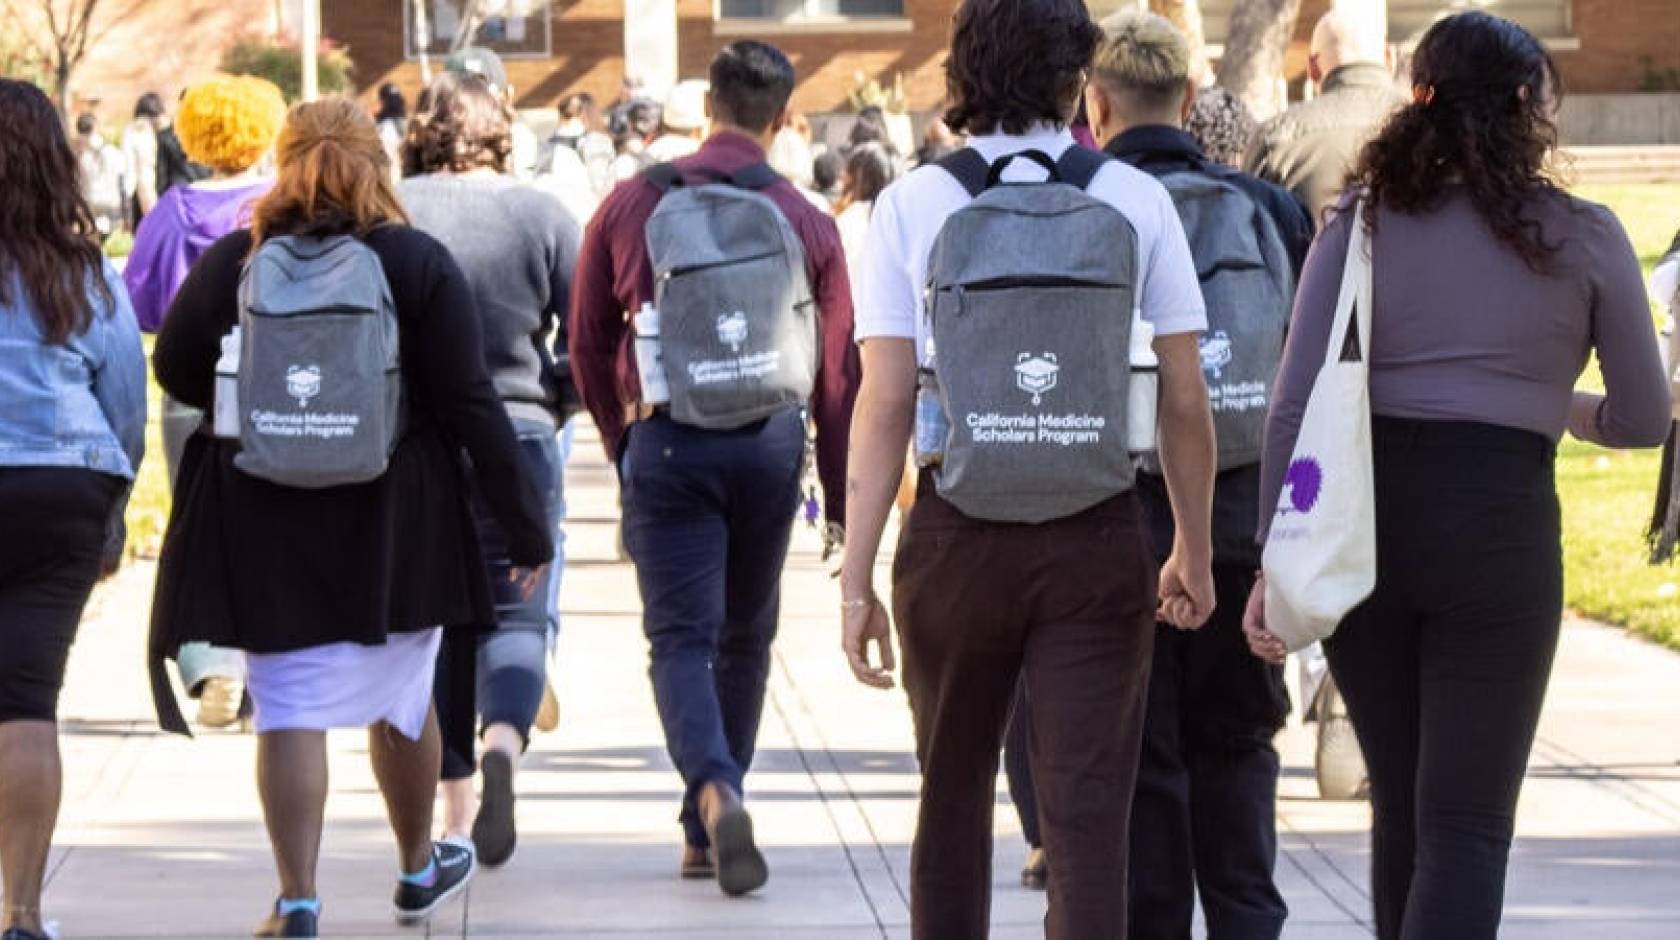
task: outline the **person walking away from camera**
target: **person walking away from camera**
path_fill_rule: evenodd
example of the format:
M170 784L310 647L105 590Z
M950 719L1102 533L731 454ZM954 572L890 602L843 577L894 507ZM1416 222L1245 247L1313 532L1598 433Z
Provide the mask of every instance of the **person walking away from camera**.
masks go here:
M643 99L631 101L618 110L611 125L616 154L611 166L611 175L614 185L632 178L655 163L648 151L648 146L660 127L660 105L652 101Z
M76 138L72 146L78 162L83 197L94 217L96 227L102 239L119 230L124 218L124 200L127 172L126 161L122 151L108 141L99 131L97 116L85 112L76 119Z
M968 0L957 11L947 70L948 125L969 137L968 150L902 178L877 199L858 277L863 376L851 453L849 539L841 578L845 652L859 682L882 689L893 685L892 621L897 622L923 780L911 872L912 933L919 938L982 938L989 930L994 789L1001 745L1018 681L1024 673L1032 707L1032 758L1051 887L1045 930L1048 937L1123 937L1127 929L1127 835L1157 614L1183 629L1197 628L1214 609L1209 522L1215 455L1212 422L1196 342L1207 323L1189 248L1168 191L1145 174L1075 143L1069 130L1100 33L1078 0ZM1153 446L1154 409L1127 407L1136 381L1140 399L1159 389L1159 448L1176 516L1177 545L1158 577L1150 557L1146 517L1133 487L1133 452ZM925 472L896 556L891 617L873 589L875 559L913 428ZM1129 369L1134 332L1159 359L1158 385Z
M1312 240L1313 225L1301 201L1286 190L1230 168L1206 153L1183 126L1200 97L1192 75L1190 43L1168 19L1156 14L1126 9L1102 23L1107 35L1095 58L1088 94L1093 126L1110 154L1158 178L1172 194L1189 238L1208 312L1209 328L1201 348L1201 364L1210 390L1220 456L1212 516L1215 613L1203 630L1187 635L1162 624L1157 631L1138 787L1132 814L1131 936L1188 937L1198 896L1211 936L1276 939L1288 912L1272 876L1277 853L1275 805L1280 763L1272 741L1288 716L1289 702L1281 667L1258 661L1247 650L1240 618L1261 561L1255 538L1261 453L1269 393L1277 372L1297 280ZM1167 559L1174 536L1168 489L1148 463L1137 486L1150 517L1156 559Z
M834 207L834 214L848 263L862 259L870 221L876 199L896 178L897 165L890 152L880 144L866 144L853 149L847 158L842 174L840 195ZM857 285L854 280L852 293L855 298Z
M559 107L559 124L549 139L544 158L539 159L539 171L564 176L560 161L565 159L565 151L570 151L583 168L591 191L598 198L605 195L612 185L611 166L615 151L611 137L602 131L602 120L599 108L592 94L586 92L569 95Z
M1664 359L1665 370L1670 378L1670 394L1675 419L1663 448L1661 469L1652 518L1647 535L1653 564L1663 563L1671 559L1680 540L1680 485L1676 485L1677 468L1680 464L1675 457L1680 451L1680 375L1675 372L1680 363L1680 334L1676 330L1676 323L1680 318L1680 233L1677 233L1668 250L1655 266L1650 279L1651 295L1666 312Z
M452 255L471 285L490 376L513 424L528 472L542 494L547 525L560 548L565 456L559 434L578 402L571 381L564 323L580 238L578 222L558 202L511 179L511 112L477 77L445 75L433 82L432 107L408 141L409 159L424 172L401 183L399 194L415 228L436 238ZM483 492L472 492L473 511L497 596L497 628L463 649L447 648L446 656L460 655L475 665L477 714L440 706L444 746L445 834L470 838L482 863L496 867L508 861L515 847L514 778L547 684L547 659L559 627L558 603L563 557L560 551L528 598L511 586L510 540ZM474 816L473 772L477 763L483 774L483 797ZM475 721L482 716L482 764L475 761ZM440 688L452 670L440 668Z
M0 400L0 514L6 521L6 538L0 541L0 741L0 930L5 940L45 940L50 935L41 910L42 889L63 787L56 723L57 707L69 653L85 605L98 577L114 572L124 547L123 508L143 456L146 415L145 360L137 325L120 278L101 254L95 222L76 184L77 165L54 104L33 84L0 80L0 221Z
M481 76L492 90L509 109L516 109L516 95L501 57L490 48L467 46L453 53L445 60L444 72L453 74ZM513 175L522 180L528 180L536 174L541 147L536 135L513 110L515 117L512 127L513 149L512 161Z
M844 519L846 443L858 374L846 264L836 225L765 164L765 149L784 122L796 75L786 56L768 44L744 40L724 47L710 65L710 137L695 155L656 168L614 190L586 231L574 289L570 337L574 376L619 472L623 495L625 544L636 567L651 653L651 679L669 753L684 781L682 875L714 878L729 896L756 890L769 876L743 803L744 779L752 762L779 615L779 586L800 494L808 413L816 428L816 459L830 523ZM694 224L708 214L732 225Z
M377 92L378 108L374 115L381 141L394 167L400 165L401 147L407 135L408 119L408 105L402 92L392 81L381 84Z
M677 83L668 94L660 112L661 133L647 145L647 156L654 163L669 162L695 153L707 135L707 119L706 104L708 88L704 80L692 79Z
M1372 895L1379 938L1493 938L1498 930L1515 811L1559 636L1564 592L1553 453L1563 430L1602 446L1649 447L1661 442L1670 422L1667 388L1635 251L1610 210L1565 194L1545 172L1557 145L1558 72L1538 39L1511 22L1478 12L1447 17L1427 31L1415 54L1413 99L1362 152L1351 193L1308 257L1268 426L1262 488L1263 526L1271 527L1314 376L1324 362L1352 227L1371 231L1374 279L1369 350L1377 565L1375 592L1345 618L1325 648L1368 762L1373 813ZM1244 624L1256 653L1280 663L1284 646L1266 626L1264 578L1254 592ZM1601 362L1607 396L1571 391L1591 354Z
M197 162L189 156L178 133L178 128L165 111L158 120L155 187L159 198L175 187L188 185L211 177L214 173L213 168ZM190 88L182 92L181 101L183 103Z
M1290 190L1305 204L1317 224L1337 202L1363 145L1375 135L1389 116L1404 102L1387 63L1388 49L1379 21L1340 7L1324 15L1313 28L1308 75L1318 89L1317 97L1293 106L1261 127L1243 162L1244 171Z
M183 97L176 124L182 144L193 159L213 169L212 178L170 188L142 222L123 273L142 331L158 333L181 285L201 255L222 236L249 224L250 207L272 187L271 150L285 118L286 105L279 89L264 79L218 75L190 88ZM178 658L183 686L199 701L197 723L210 728L230 727L240 719L245 698L243 657L237 652L196 643ZM204 420L203 412L166 394L163 400L162 435L166 465L173 490L186 444Z
M155 92L147 92L137 100L132 119L123 132L121 144L128 170L126 178L130 232L136 230L146 214L150 212L158 198L158 135L160 127L167 123L167 116L160 96Z
M476 484L506 536L518 593L533 595L553 554L552 527L503 404L487 372L472 287L443 245L406 224L372 118L351 99L334 98L293 107L279 140L277 185L254 208L251 228L226 235L204 254L176 299L153 353L157 379L171 395L199 408L221 407L213 434L200 432L187 445L160 568L150 644L160 719L167 731L185 731L157 663L194 640L245 651L258 736L257 779L280 880L280 897L258 936L315 937L320 913L316 877L327 785L326 730L367 726L369 753L400 853L394 911L400 923L419 923L465 886L474 868L471 849L430 839L441 757L438 725L432 706L434 666L443 625L493 626L496 610L459 457L464 449ZM284 432L306 416L340 430L323 443ZM356 318L322 316L348 308L368 312ZM238 381L222 381L231 356Z

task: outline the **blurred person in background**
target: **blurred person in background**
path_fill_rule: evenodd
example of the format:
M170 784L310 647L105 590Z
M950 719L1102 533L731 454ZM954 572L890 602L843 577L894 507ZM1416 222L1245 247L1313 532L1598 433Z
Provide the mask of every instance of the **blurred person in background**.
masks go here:
M75 120L76 136L71 146L77 158L83 197L92 213L101 238L107 238L121 227L125 214L124 207L128 170L123 152L100 133L96 116L91 113L84 113Z
M545 158L539 160L539 171L568 176L572 171L561 166L565 151L571 151L584 170L590 187L597 196L605 195L611 184L611 166L615 153L612 137L603 132L602 116L593 96L586 92L568 95L558 108L560 122L546 144Z
M136 229L146 214L150 212L158 200L158 129L167 123L167 117L161 97L155 92L147 92L140 97L136 103L131 121L123 131L122 147L128 168L127 180L129 204L129 224L131 232Z
M653 163L665 163L697 152L706 135L708 120L706 103L709 87L705 80L692 79L677 83L667 96L660 115L661 133L647 145L647 155Z
M374 117L381 141L392 161L393 166L400 165L400 150L407 132L408 116L407 100L401 91L393 82L385 82L377 89L378 107Z
M630 102L615 114L610 129L617 155L611 165L611 176L614 184L630 179L656 162L648 152L648 146L660 127L660 107L657 103L643 99Z

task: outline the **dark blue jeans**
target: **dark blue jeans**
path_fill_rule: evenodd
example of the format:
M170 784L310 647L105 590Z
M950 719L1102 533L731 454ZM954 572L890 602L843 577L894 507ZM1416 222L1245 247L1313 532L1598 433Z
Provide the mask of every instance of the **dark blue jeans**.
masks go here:
M438 670L439 719L445 743L442 776L444 780L466 779L474 773L477 732L469 710L449 706L452 700L459 704L471 693L454 670L466 670L465 658L476 660L476 709L483 728L501 722L515 727L526 740L540 706L546 679L548 652L559 627L558 600L564 565L564 479L567 448L565 431L557 432L551 423L516 417L512 419L528 470L542 494L549 523L553 527L556 556L528 598L509 579L512 566L505 534L475 485L472 495L473 513L496 601L497 629L477 636L476 649L447 642L439 666L448 666L454 657L461 657L464 663Z
M710 431L684 426L660 415L632 426L621 459L625 544L636 566L644 610L644 629L651 645L651 678L669 753L686 783L681 820L690 846L709 844L695 804L702 786L716 780L740 791L753 756L779 614L779 585L798 501L804 446L802 415L791 411L735 431Z

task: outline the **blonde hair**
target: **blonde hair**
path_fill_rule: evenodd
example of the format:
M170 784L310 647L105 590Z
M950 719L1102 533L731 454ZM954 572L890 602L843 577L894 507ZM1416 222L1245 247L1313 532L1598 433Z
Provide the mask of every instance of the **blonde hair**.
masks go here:
M189 88L182 98L176 120L177 131L183 150L190 159L225 174L243 173L259 162L274 144L286 117L286 104L280 89L271 82L251 76L217 75Z
M340 96L292 107L277 143L278 173L274 188L254 206L252 227L254 247L267 238L282 235L364 234L383 225L409 222L392 185L388 157L373 120L358 103Z
M1104 36L1093 58L1093 76L1108 90L1133 97L1138 102L1152 107L1173 105L1181 100L1192 70L1192 53L1189 41L1173 23L1163 16L1136 8L1126 8L1103 20L1101 26Z

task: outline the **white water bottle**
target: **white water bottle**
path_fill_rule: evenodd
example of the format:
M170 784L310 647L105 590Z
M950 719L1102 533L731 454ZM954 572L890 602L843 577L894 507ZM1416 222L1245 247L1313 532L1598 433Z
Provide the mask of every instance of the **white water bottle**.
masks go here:
M635 332L634 345L643 403L650 405L661 405L670 403L670 391L664 366L660 336L659 312L651 303L644 303L632 320Z
M221 339L221 354L216 364L213 400L212 430L215 437L228 439L240 438L240 413L238 399L238 379L241 351L241 328L237 324Z
M1154 330L1152 325L1138 316L1134 318L1130 342L1130 378L1127 411L1128 450L1138 456L1155 453L1157 445L1159 365L1153 349Z

